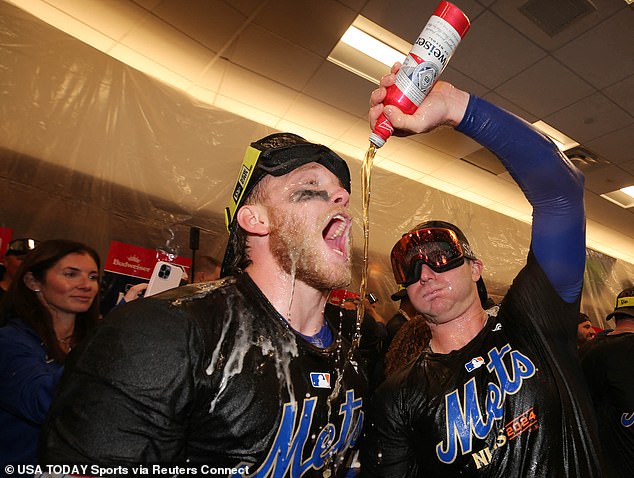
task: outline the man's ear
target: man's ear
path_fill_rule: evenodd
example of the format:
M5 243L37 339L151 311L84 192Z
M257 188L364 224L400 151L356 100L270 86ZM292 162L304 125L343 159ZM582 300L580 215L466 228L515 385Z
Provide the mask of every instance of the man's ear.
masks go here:
M41 288L41 285L39 281L33 276L32 272L27 272L24 276L23 280L26 286L31 290L37 292L39 292Z
M473 259L469 261L471 266L471 271L474 282L477 282L480 278L482 274L483 266L484 268L482 261L478 259Z
M237 213L237 220L240 227L248 233L262 236L267 235L269 231L269 224L268 215L265 207L262 205L256 204L258 205L245 205L240 208Z

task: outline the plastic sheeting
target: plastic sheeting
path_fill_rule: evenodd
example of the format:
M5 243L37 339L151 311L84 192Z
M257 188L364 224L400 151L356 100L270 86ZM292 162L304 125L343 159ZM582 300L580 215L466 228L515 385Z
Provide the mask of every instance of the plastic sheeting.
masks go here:
M0 3L0 185L0 226L13 228L15 237L30 236L41 239L60 237L79 240L94 246L105 260L111 239L143 247L160 248L185 256L189 256L189 229L193 226L201 228L200 253L221 258L227 238L222 213L234 183L245 147L252 141L273 132L270 128L201 103L95 50L6 3ZM388 297L396 290L389 261L389 251L402 232L431 217L458 223L485 264L484 278L492 298L499 300L525 261L529 246L530 226L523 223L376 167L373 172L368 290L379 296L378 311L388 319L398 306ZM616 294L634 280L634 266L589 250L582 308L598 326L604 327L603 317L612 310ZM362 262L360 158L347 158L353 177L352 210L356 218L353 290L358 289Z

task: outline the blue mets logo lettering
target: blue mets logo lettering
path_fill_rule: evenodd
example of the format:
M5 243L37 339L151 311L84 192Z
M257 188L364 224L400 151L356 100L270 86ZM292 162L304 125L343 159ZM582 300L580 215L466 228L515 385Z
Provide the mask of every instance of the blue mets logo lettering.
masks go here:
M621 417L621 422L622 426L627 427L631 427L634 423L634 412L630 413L623 413Z
M319 469L338 454L343 454L350 447L356 444L361 432L363 422L362 399L354 397L354 390L347 390L346 399L339 409L339 413L342 417L338 439L336 426L331 423L326 424L317 435L312 452L308 458L303 461L304 448L310 437L310 431L317 402L317 397L306 398L303 402L301 417L297 420L298 403L285 403L281 420L276 437L265 461L254 474L249 476L260 478L268 477L273 478L298 478L311 469Z
M502 419L506 397L516 393L522 388L523 380L533 376L536 369L530 359L516 350L511 350L509 343L500 350L495 348L488 352L489 360L487 364L487 369L496 375L498 384L490 382L487 387L486 398L483 411L479 402L475 377L464 384L463 400L461 404L459 391L456 390L445 396L446 416L446 440L437 444L436 451L438 458L445 463L452 463L458 455L458 445L462 450L462 454L470 453L472 449L472 440L474 436L480 439L485 438L491 431L494 421ZM512 374L508 371L502 359L508 354L512 368Z

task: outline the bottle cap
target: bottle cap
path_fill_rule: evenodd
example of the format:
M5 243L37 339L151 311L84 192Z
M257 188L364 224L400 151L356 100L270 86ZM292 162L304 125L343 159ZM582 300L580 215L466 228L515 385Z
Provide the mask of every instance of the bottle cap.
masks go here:
M387 141L375 133L374 132L370 134L369 139L376 147L377 148L381 148L385 143Z

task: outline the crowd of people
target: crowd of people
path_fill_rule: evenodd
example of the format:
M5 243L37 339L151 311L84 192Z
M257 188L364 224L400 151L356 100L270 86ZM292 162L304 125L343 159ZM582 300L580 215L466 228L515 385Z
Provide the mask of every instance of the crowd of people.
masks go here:
M438 476L607 477L634 476L634 397L629 382L634 361L634 288L625 289L616 299L613 331L595 337L588 317L579 312L586 255L582 176L549 139L517 117L473 95L440 81L412 116L384 103L387 88L394 83L398 63L371 95L370 126L383 113L402 135L423 134L446 124L492 151L519 185L533 209L531 243L526 262L499 305L490 303L482 277L485 266L461 229L443 218L431 218L396 237L390 258L397 290L391 298L400 304L397 315L385 321L367 301L360 343L355 329L346 331L358 304L333 310L328 303L331 290L348 288L352 277L350 174L347 163L332 150L291 133L276 133L249 144L225 215L229 238L223 262L189 284L139 301L142 287L133 290L98 324L99 255L89 246L68 240L16 243L8 257L21 256L2 301L0 354L0 463L105 464L171 463L215 465L231 476L286 477L421 477Z

